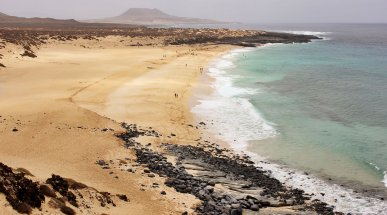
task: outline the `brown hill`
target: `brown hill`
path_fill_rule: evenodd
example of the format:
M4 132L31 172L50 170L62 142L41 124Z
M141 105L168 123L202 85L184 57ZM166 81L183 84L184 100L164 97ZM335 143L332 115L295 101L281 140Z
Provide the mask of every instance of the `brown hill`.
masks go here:
M50 18L36 18L38 17L32 18L28 18L13 16L8 15L0 12L0 24L75 24L80 23L75 20L72 19L68 20L62 20Z
M182 17L174 16L167 14L157 9L137 8L132 8L120 15L115 17L100 19L88 20L84 22L105 23L131 24L142 25L160 25L181 24L225 24L226 22L205 19L191 18Z

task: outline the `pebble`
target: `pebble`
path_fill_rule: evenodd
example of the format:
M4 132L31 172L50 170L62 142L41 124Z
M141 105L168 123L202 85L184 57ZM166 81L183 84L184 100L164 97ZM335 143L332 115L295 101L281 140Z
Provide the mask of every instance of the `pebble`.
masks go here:
M106 165L106 162L103 160L98 160L97 163L98 165L102 166Z
M253 205L249 208L253 211L259 211L259 206L255 204Z

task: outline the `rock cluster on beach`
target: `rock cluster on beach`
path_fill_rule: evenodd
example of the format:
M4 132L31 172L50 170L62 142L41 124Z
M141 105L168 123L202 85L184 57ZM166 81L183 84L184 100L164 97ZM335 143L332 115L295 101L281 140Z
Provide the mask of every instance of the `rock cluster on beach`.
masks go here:
M233 154L230 150L221 148L215 144L199 144L195 146L185 145L163 144L161 147L165 155L154 151L148 147L144 146L136 142L134 138L127 138L134 134L138 134L137 127L133 125L128 126L124 126L127 132L119 135L135 152L137 158L137 162L147 167L146 171L155 173L165 178L165 184L179 192L193 195L203 202L196 208L196 212L200 214L227 214L236 215L241 214L245 210L254 212L261 211L270 211L271 209L286 208L288 214L341 214L333 211L335 210L326 204L317 200L312 200L302 190L287 188L276 179L270 177L268 173L254 166L254 163L245 155L239 155ZM174 163L169 161L166 155L175 157L176 161ZM141 133L145 133L143 129Z
M130 124L122 123L121 125L127 132L116 135L116 136L125 141L125 145L126 147L130 147L134 146L139 143L136 142L135 139L141 136L150 136L159 137L162 135L160 134L154 130L148 130L139 128L138 129L136 124Z
M111 160L107 161L102 159L97 160L96 164L108 172L113 178L115 169L134 174L140 170L139 174L151 181L151 188L157 188L160 195L165 197L172 193L161 188L160 179L168 187L183 195L192 195L202 202L194 207L195 213L202 214L224 215L255 214L322 214L326 215L341 214L325 203L311 198L301 190L287 187L271 176L269 172L264 171L255 165L248 156L237 154L228 149L222 148L218 145L210 142L197 140L197 145L180 145L164 143L153 147L150 143L143 145L136 138L147 137L157 138L163 136L151 128L144 129L134 124L121 123L126 132L115 134L124 142L123 146L134 152L134 159L126 158L117 162ZM129 198L122 194L113 195L106 192L101 192L82 183L69 179L54 174L43 182L31 180L32 174L25 170L14 170L0 162L0 193L3 193L11 206L20 213L30 213L35 209L40 209L46 201L51 208L56 209L65 214L75 214L78 209L88 211L97 200L99 207L116 207L115 201L130 202ZM145 192L146 186L141 184L141 190ZM197 126L187 125L196 128L205 124L198 124ZM181 211L182 214L188 214L187 211Z
M14 173L12 169L4 164L0 163L0 193L3 193L6 197L6 199L15 210L20 213L30 213L32 210L32 208L40 208L43 201L45 201L45 198L37 183L25 177L25 173Z
M35 209L41 209L44 202L48 202L51 208L57 209L64 214L71 215L76 214L75 209L82 209L87 211L94 203L96 200L100 205L100 207L106 207L109 205L115 207L116 205L113 200L114 197L124 202L128 202L129 200L127 196L122 194L112 195L106 192L101 192L84 184L75 181L70 179L65 179L58 175L52 175L52 177L47 179L45 183L34 181L26 177L27 170L14 170L0 162L0 193L5 195L6 199L15 211L24 214L30 214Z

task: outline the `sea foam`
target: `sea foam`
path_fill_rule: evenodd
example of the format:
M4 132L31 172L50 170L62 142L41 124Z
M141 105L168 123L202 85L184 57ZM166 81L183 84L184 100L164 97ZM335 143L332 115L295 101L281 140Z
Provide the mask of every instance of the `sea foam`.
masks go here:
M308 31L277 31L280 32L294 34L309 35L316 36L322 38L324 40L330 40L329 35L333 32L324 32Z
M380 182L383 182L386 188L387 186L387 171L383 171L383 180ZM375 164L371 162L370 164L369 162L370 165L374 167L377 171L381 171L380 167L379 167Z
M334 206L340 212L356 214L386 214L387 208L387 203L378 199L365 197L348 189L335 184L330 184L316 177L310 175L306 175L301 171L292 169L273 163L253 152L246 151L249 140L261 140L274 137L279 134L274 124L266 121L250 102L243 96L259 93L258 89L242 88L233 85L234 81L240 76L228 74L228 70L235 68L233 61L237 59L241 54L254 50L250 48L245 49L238 49L226 54L212 63L208 71L208 75L214 79L212 84L213 92L211 95L201 95L198 100L198 104L192 108L192 112L196 114L200 119L210 122L210 131L215 137L228 143L236 152L245 153L251 157L255 161L256 165L270 172L272 176L288 186L301 189L310 194L314 194L311 199L318 199ZM387 187L387 170L384 177L384 182Z
M382 182L386 185L384 186L387 187L387 171L384 171L384 178Z
M387 214L387 202L374 198L366 197L349 189L336 184L330 184L310 174L307 175L301 171L288 168L274 163L266 162L265 159L254 153L250 152L244 152L248 155L257 163L257 166L262 168L265 170L270 171L272 177L291 187L303 190L308 194L314 194L311 199L318 199L335 207L335 210L343 213L375 215Z
M282 32L294 34L310 35L319 36L321 36L330 34L332 32L324 32L308 31L280 31Z
M210 95L202 96L198 99L199 104L192 108L192 111L200 117L215 124L216 126L216 131L221 131L221 133L215 132L214 133L216 137L227 142L231 140L233 141L232 147L241 149L247 147L248 140L260 140L272 137L276 135L276 131L272 124L264 120L262 116L256 111L254 107L245 96L257 93L259 92L255 89L235 87L232 82L240 76L235 75L231 75L226 72L226 69L229 69L235 66L232 61L235 57L242 53L249 51L251 49L237 49L225 55L213 63L211 68L208 69L208 75L215 79L211 86L215 92Z

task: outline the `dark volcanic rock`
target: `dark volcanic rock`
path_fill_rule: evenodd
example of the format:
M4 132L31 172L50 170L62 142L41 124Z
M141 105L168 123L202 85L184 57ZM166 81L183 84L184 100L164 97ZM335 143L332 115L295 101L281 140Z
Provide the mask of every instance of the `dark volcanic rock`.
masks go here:
M43 201L44 203L45 198L38 186L39 183L33 182L29 179L25 178L24 173L14 173L11 168L1 163L0 164L0 192L6 196L6 199L14 209L20 213L30 213L32 208L40 208Z
M29 50L25 50L23 54L21 54L21 56L26 57L36 58L37 57L35 53Z
M333 209L326 204L320 204L318 200L312 205L304 203L310 200L302 190L287 188L281 182L276 179L271 177L268 173L254 166L254 164L247 155L234 155L230 150L221 148L213 143L213 145L209 144L199 144L195 146L183 145L163 144L162 148L169 154L177 158L175 165L168 161L165 156L152 150L148 147L143 147L140 143L125 145L134 150L139 164L145 165L148 168L143 172L152 172L157 174L162 177L166 177L165 184L170 187L174 188L177 192L192 194L203 202L196 209L197 214L233 214L237 215L242 214L242 209L248 209L254 211L258 211L263 207L272 207L295 206L299 209L332 215L334 214ZM117 135L127 143L133 143L136 135L142 135L135 132L132 136L134 130L133 126L127 126L128 134ZM219 184L225 187L229 187L228 191L214 189L215 184ZM188 164L187 168L192 168L196 171L195 176L190 174L184 166ZM257 193L251 194L245 194L253 191ZM232 185L235 184L240 187Z
M126 195L122 195L118 194L117 196L118 196L120 200L127 202L129 201L129 200Z
M52 177L46 180L46 184L40 184L25 177L25 172L29 172L21 168L22 172L13 171L10 167L0 163L0 193L4 194L10 205L19 213L26 213L28 214L32 212L34 208L41 208L42 204L45 200L45 196L50 197L48 204L51 207L60 210L62 213L72 215L76 213L71 207L66 206L67 202L76 207L79 207L77 200L77 196L81 199L86 198L78 191L82 189L92 189L88 191L91 196L90 200L96 199L103 208L108 204L116 206L114 202L112 201L110 193L106 192L101 192L71 179L65 179L58 175L52 175ZM130 201L125 195L117 195L117 197L124 201ZM90 207L82 201L81 204L81 209ZM71 190L70 189L74 190L74 194Z
M63 214L70 215L75 215L76 214L74 210L72 208L65 206L64 206L60 208L60 210Z
M259 211L259 205L254 204L249 208L253 211Z
M333 207L329 207L328 204L325 203L318 200L313 200L313 201L310 205L305 208L308 209L309 209L317 212L318 214L323 215L329 215L334 214L334 210Z
M35 53L34 53L29 45L25 45L23 46L24 50L24 52L25 53L21 54L21 56L26 57L36 58L37 57Z
M66 180L61 177L57 175L52 175L52 177L46 180L46 183L52 185L54 190L58 192L64 197L66 197L69 203L76 207L78 207L77 201L76 200L76 196L70 191L69 190L69 184Z
M177 154L180 158L189 159L200 159L204 163L208 164L212 166L213 170L220 170L228 174L232 175L233 178L240 179L247 179L255 186L265 188L261 195L270 195L274 197L289 197L296 195L299 202L303 202L305 200L303 196L303 191L297 190L287 196L282 193L287 193L287 190L278 180L271 177L266 174L267 173L255 167L255 166L247 164L244 159L238 158L231 159L227 157L215 156L209 151L206 151L204 148L191 146L187 146L167 145L167 149L173 153ZM223 151L218 150L214 149L214 154L221 155Z
M158 137L161 135L160 134L153 130L148 130L138 129L136 124L131 124L121 123L122 127L126 129L126 131L125 133L117 134L116 136L121 139L125 141L125 146L128 147L132 147L140 144L133 139L141 136L153 136Z
M215 44L228 44L245 47L254 47L261 44L272 43L305 43L315 39L321 39L317 37L309 35L299 35L283 33L249 30L215 29L204 28L200 29L192 28L148 28L141 26L110 24L82 23L78 22L53 22L46 23L33 19L33 22L24 22L29 19L23 19L23 22L2 22L0 19L0 49L5 48L8 43L23 47L24 51L20 56L35 58L37 57L32 48L38 48L52 40L61 42L72 41L80 39L99 41L99 38L105 38L109 36L115 36L135 38L151 37L160 42L141 43L140 42L128 44L128 46L139 46L170 45ZM85 48L87 46L81 45Z
M48 185L40 185L40 187L39 187L42 193L46 196L50 197L55 198L57 197L55 191L51 189Z
M111 197L110 193L106 192L98 192L99 195L96 196L96 199L99 201L101 206L104 207L108 204L110 204L115 207L116 205L111 198Z
M98 160L96 163L101 166L104 166L108 164L103 160Z

